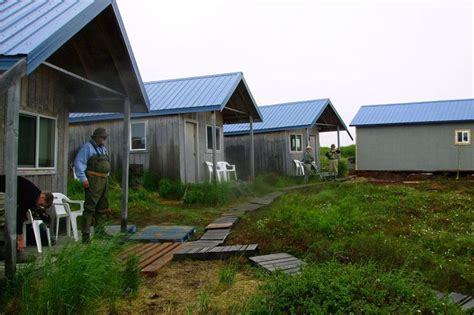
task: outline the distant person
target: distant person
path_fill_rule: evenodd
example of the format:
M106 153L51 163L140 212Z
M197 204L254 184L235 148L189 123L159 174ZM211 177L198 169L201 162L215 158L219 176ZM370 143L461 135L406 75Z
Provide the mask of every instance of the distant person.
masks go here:
M76 175L82 183L85 190L85 195L84 212L82 218L82 242L87 244L90 240L90 227L94 226L96 232L102 233L105 216L108 211L108 178L111 168L110 160L105 143L108 135L104 128L96 128L91 138L91 140L85 143L77 154L74 163Z
M329 175L332 176L337 177L338 171L338 162L340 154L340 150L336 148L335 144L331 144L330 150L326 153L326 156L329 160Z
M51 192L42 191L34 184L26 178L19 176L17 178L17 220L16 224L17 234L17 251L23 252L26 246L26 240L23 234L23 224L27 219L27 214L28 210L32 210L33 213L38 208L49 208L53 201L53 196ZM5 193L6 188L5 179L5 175L0 175L0 192Z
M308 145L306 148L305 152L304 152L302 161L304 165L305 173L305 179L304 177L305 184L308 180L308 178L312 171L314 161L314 157L311 154L312 147Z

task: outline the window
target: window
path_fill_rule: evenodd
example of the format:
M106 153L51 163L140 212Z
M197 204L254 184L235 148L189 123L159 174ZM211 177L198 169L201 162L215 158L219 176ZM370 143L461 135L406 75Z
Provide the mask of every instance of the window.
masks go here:
M212 128L211 126L207 126L207 150L211 150L211 152L213 148L212 145ZM216 151L220 151L221 149L221 134L220 127L216 127Z
M131 149L132 151L139 150L146 150L146 123L144 122L138 122L136 123L132 123L131 126Z
M458 145L468 145L471 143L470 134L470 129L466 129L462 130L455 130L455 144Z
M21 168L55 168L56 136L56 120L54 119L38 115L30 114L20 114L19 119L18 161L18 166Z
M290 137L290 152L302 152L302 135L300 134L291 134Z

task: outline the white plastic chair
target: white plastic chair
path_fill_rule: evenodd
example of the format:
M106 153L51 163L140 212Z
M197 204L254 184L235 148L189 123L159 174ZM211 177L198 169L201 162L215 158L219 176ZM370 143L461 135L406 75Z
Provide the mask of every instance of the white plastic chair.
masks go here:
M303 177L305 174L304 165L301 161L297 160L293 160L294 164L295 164L296 172L296 176L302 175Z
M237 180L237 176L236 169L235 165L231 165L231 164L225 161L219 161L221 162L217 162L218 169L224 174L224 177L225 181L230 181L230 177L231 173L233 173L235 178L235 180Z
M63 200L58 192L53 194L54 197L52 206L53 212L53 225L55 228L55 237L56 241L58 240L58 236L60 220L61 218L65 218L66 222L67 236L71 236L71 227L69 211L67 209L68 204L63 203Z
M70 228L72 226L73 237L75 241L79 240L78 230L77 223L77 217L83 215L84 207L84 200L72 200L68 198L68 197L61 193L53 193L54 198L53 203L54 208L59 210L61 214L63 210L66 212L69 217L69 223L67 227L69 237L70 233ZM80 204L80 209L75 211L71 211L70 204ZM59 227L59 218L57 218L56 226ZM56 239L58 234L58 229L56 229ZM69 226L70 223L70 227Z
M217 163L217 181L221 183L222 179L226 180L225 173L219 166L219 163ZM213 170L213 163L211 162L205 161L206 166L207 164L209 176L209 181L212 182ZM222 178L223 177L225 178Z
M28 210L27 215L28 220L23 223L23 236L26 243L26 231L27 233L26 225L28 224L32 224L32 226L34 234L38 252L42 254L42 243L41 239L40 226L42 224L46 224L41 220L35 220L33 217L31 210ZM46 225L46 230L48 243L49 247L51 247L51 243L50 232L49 228Z

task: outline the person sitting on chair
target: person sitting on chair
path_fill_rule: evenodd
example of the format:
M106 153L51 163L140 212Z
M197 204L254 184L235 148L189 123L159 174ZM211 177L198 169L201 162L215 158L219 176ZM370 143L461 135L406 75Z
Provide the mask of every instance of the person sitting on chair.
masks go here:
M16 224L17 232L17 249L19 252L23 252L26 246L26 241L23 234L23 224L27 219L27 213L29 209L33 211L38 208L49 208L53 201L53 196L51 192L42 191L33 183L24 177L18 176L17 179L17 220ZM5 175L0 175L0 192L5 192L6 185L5 182Z

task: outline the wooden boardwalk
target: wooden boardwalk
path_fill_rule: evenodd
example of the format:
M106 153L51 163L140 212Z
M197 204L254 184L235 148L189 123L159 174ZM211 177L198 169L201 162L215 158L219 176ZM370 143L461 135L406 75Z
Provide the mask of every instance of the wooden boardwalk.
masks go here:
M274 254L250 257L249 258L254 264L259 266L269 272L273 272L280 271L289 274L300 273L302 267L304 263L302 261L295 257L286 253L278 253Z
M229 229L233 227L238 221L239 220L239 216L233 215L225 215L227 216L222 216L216 219L211 223L205 227L205 230L224 229Z
M184 246L178 251L174 255L174 259L176 260L193 259L197 260L220 259L224 259L229 258L233 256L243 256L248 257L252 256L256 254L258 250L258 244L252 244L250 245L244 245L222 246L204 247L188 246Z
M119 257L124 260L133 255L139 257L139 266L142 274L149 275L154 275L164 266L173 259L174 254L182 248L184 244L169 242L163 243L143 243L135 244L126 249Z
M448 301L461 307L461 309L465 311L469 311L474 309L474 299L472 296L468 296L458 293L452 292L448 294L438 291L434 290L435 296L439 299L447 298Z

